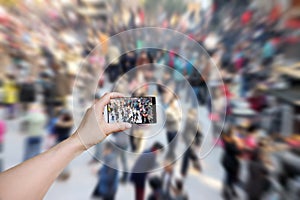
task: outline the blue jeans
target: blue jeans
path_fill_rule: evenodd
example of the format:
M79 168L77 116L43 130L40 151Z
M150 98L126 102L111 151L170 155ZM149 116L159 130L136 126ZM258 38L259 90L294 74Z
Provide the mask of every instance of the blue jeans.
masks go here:
M25 146L24 161L29 159L37 155L41 152L41 148L42 138L39 136L31 136L27 138L25 142Z

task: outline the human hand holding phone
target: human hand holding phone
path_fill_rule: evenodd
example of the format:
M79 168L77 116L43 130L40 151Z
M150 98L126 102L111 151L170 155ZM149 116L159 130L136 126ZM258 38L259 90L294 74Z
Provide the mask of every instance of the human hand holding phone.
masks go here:
M112 124L106 122L104 115L105 106L113 99L125 97L120 93L113 92L111 93L107 93L102 97L92 106L88 109L79 127L76 132L77 136L85 148L87 149L100 142L107 136L114 132L119 132L131 128L131 124L124 122L120 122Z

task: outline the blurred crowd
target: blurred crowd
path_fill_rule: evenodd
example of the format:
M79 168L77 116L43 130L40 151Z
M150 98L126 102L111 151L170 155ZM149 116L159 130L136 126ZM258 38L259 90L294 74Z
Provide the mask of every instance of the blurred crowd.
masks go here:
M99 158L107 164L100 167L98 174L98 182L92 195L104 199L114 199L120 183L133 183L135 190L135 200L183 200L191 197L185 190L190 164L198 173L205 173L199 158L203 132L197 120L199 106L205 108L212 125L210 132L218 148L223 149L220 161L225 173L224 184L219 196L225 199L297 199L300 194L300 136L295 132L289 131L293 125L286 121L294 121L294 117L286 119L286 106L269 91L278 89L289 90L298 82L275 73L275 66L295 64L298 58L290 58L286 53L290 44L297 44L297 37L290 38L291 32L296 30L286 28L282 21L284 17L279 4L275 4L267 11L256 1L247 0L243 1L227 0L213 1L207 9L201 8L199 1L190 5L188 1L182 9L167 9L159 3L154 11L148 11L146 0L133 8L120 1L105 2L106 15L91 15L88 10L78 11L89 3L78 1L19 2L12 5L7 3L0 7L0 49L1 53L0 98L2 118L0 120L0 150L3 151L7 122L16 119L20 125L20 131L26 134L24 161L64 140L71 134L74 123L70 102L73 85L81 89L79 107L84 107L89 103L88 99L98 99L104 90L112 90L135 96L146 96L154 93L161 103L166 119L164 128L168 146L156 141L146 148L142 139L145 131L143 127L133 126L129 134L118 133L114 135L114 141L121 150L116 150L114 146L107 142L103 145L96 145L93 163ZM142 31L135 35L128 35L116 44L108 43L106 39L123 31L149 26L173 29L185 34L192 40L203 46L208 54L197 52L193 48L185 50L185 45L169 37L153 39ZM130 170L126 151L141 153ZM165 43L171 46L172 50L145 48L153 42ZM178 159L177 150L179 137L183 140L186 150L182 158ZM148 173L158 165L164 166L160 174L148 177ZM68 178L71 170L67 167L58 179L64 180ZM157 163L157 155L162 153L166 155L163 163ZM87 89L94 84L98 85L95 94ZM152 190L146 197L145 190L147 183ZM179 102L183 102L187 106L183 114ZM119 181L119 168L122 164L123 174ZM105 73L100 79L95 80L95 74ZM4 169L3 160L0 156L0 168ZM172 70L166 70L161 66L167 66ZM154 87L146 82L157 83ZM219 75L212 69L217 67ZM101 48L94 48L101 42ZM191 89L187 89L186 84L191 85ZM180 175L176 175L175 171L179 171ZM90 6L97 8L97 4ZM80 68L80 74L76 74Z

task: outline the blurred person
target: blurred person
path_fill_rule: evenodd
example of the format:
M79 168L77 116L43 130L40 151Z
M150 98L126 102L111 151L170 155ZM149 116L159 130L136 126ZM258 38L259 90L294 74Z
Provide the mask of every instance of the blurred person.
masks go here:
M46 116L43 111L41 107L38 103L33 103L32 105L31 103L28 113L24 116L23 121L23 123L26 123L26 128L25 132L27 136L25 142L24 161L29 159L41 153L41 148L43 136L44 131L45 132L44 128L46 124Z
M4 144L6 129L6 125L5 121L0 118L0 172L2 172L4 168L3 154Z
M254 110L258 112L262 112L265 107L266 109L267 105L266 95L261 91L257 88L254 88L252 92L252 94L251 96L247 98L247 100L249 103L251 108Z
M104 162L98 173L98 182L96 186L95 190L93 193L93 197L101 197L101 199L106 200L114 200L117 192L118 186L118 167L117 156L115 152L114 153L114 148L112 144L108 142L105 145L103 153L103 162Z
M16 104L18 103L19 99L18 95L19 93L19 88L17 84L15 76L7 73L3 88L4 92L4 101L3 101L6 106L7 110L7 116L5 116L9 119L13 119L15 117L16 113Z
M54 112L55 94L55 88L56 88L55 84L56 84L49 73L45 72L44 71L41 75L41 85L42 89L43 103L45 107L46 112L48 117L51 118L54 114L53 110Z
M62 113L64 112L63 102L57 101L55 102L53 102L52 113L54 113L50 116L48 116L48 118L46 127L48 135L47 138L47 149L49 146L49 148L56 144L57 144L58 136L56 133L56 125L60 118Z
M274 58L277 49L276 44L273 39L272 37L271 39L267 40L263 46L262 51L262 64L264 67L268 67L272 65Z
M129 71L135 67L136 65L137 56L135 51L131 51L129 52L128 52L122 56L121 56L120 60L120 64L122 68L124 74L125 73Z
M25 113L26 113L28 109L28 105L36 101L36 91L35 87L34 78L31 76L29 76L24 82L20 84L19 95L20 102L22 107L22 112Z
M141 152L144 145L143 138L145 131L143 128L136 125L131 129L130 136L130 140L131 150L134 152Z
M176 136L179 130L180 123L182 115L177 101L178 100L175 96L170 100L169 105L169 107L165 110L166 116L166 120L165 124L166 128L166 133L168 145L168 151L166 156L167 158L172 160L173 159L176 157L175 153L175 149L177 142L177 138Z
M155 142L150 149L144 151L139 157L136 161L132 169L132 172L130 177L130 181L134 184L135 192L135 200L144 200L145 191L147 175L155 167L156 163L157 154L159 154L163 147L159 142Z
M174 169L174 164L176 164L171 162L173 161L167 160L166 160L164 165L164 169L162 173L161 180L162 184L162 188L161 188L163 192L165 199L168 200L172 199L172 184L174 177L175 170Z
M106 106L112 98L125 97L119 93L108 93L88 109L81 123L72 136L45 152L14 167L9 169L4 172L0 173L0 199L42 199L45 195L57 177L64 168L66 166L76 157L96 144L104 140L109 135L115 132L123 131L130 128L132 124L124 123L110 124L106 123L103 115L102 114Z
M59 110L59 115L57 120L54 125L54 133L56 136L56 143L59 143L68 138L73 126L74 122L73 123L73 118L70 112L70 111L67 110L63 108L60 112Z
M196 95L196 100L195 98L191 98L192 100L192 105L195 109L198 105L198 102L202 105L205 103L205 100L207 92L205 81L203 80L202 76L201 76L196 68L194 68L191 75L189 76L188 80L190 84L192 87L192 92L193 90L195 97ZM196 101L197 99L198 101Z
M222 136L224 144L224 152L222 156L221 162L223 167L225 171L225 179L223 184L223 188L222 195L224 198L229 200L235 197L239 197L234 187L239 181L240 162L238 157L241 153L240 145L240 141L239 140L235 134L233 127L231 127L227 133L222 132Z
M162 78L158 80L158 91L161 96L162 96L163 106L165 109L167 108L169 103L173 97L173 95L171 91L174 91L175 89L175 84L170 73L171 72L165 71L162 76Z
M167 199L162 189L162 183L161 179L157 176L153 176L155 177L150 177L148 183L149 181L149 184L151 191L147 198L147 200L167 200Z
M150 54L146 51L141 51L140 54L137 59L136 64L137 67L140 66L148 64L152 62L152 60Z
M175 93L178 94L184 86L185 80L184 74L185 68L185 61L177 54L175 54L174 63L174 67L173 78L175 82Z
M112 136L114 136L115 144L117 147L116 151L118 154L118 155L120 158L123 169L123 174L120 180L121 180L122 183L126 183L128 180L129 175L128 174L128 161L127 154L129 146L129 138L128 134L123 132L118 132L120 133L116 133Z
M269 172L268 165L270 165L270 160L266 156L268 155L263 151L256 151L255 154L249 162L248 165L248 176L245 188L246 189L247 197L248 200L252 200L263 199L264 195L268 192L271 187L271 183L269 179Z
M247 134L243 140L244 140L244 153L243 157L247 159L251 159L254 155L254 153L257 147L258 147L259 137L259 130L257 126L253 125L251 125L247 130Z
M172 186L173 194L174 194L172 200L187 200L189 199L188 195L184 189L184 185L182 180L178 179L177 179L174 186Z
M210 118L212 122L212 129L213 135L216 139L218 137L222 130L223 129L221 121L221 114L225 112L226 110L226 103L227 103L225 99L226 96L223 96L224 89L222 92L222 89L218 87L212 89L212 91L215 93L209 98L212 98L212 102L208 106L212 107L209 109L211 113L210 114Z
M189 161L191 160L194 167L197 171L201 172L202 170L201 164L196 151L197 146L201 146L201 140L202 134L200 130L199 126L195 120L197 120L197 110L195 109L189 109L188 111L188 115L186 121L185 128L182 135L184 143L187 148L185 152L184 153L181 168L181 175L186 178L189 165Z
M64 102L64 105L66 105L66 98L71 92L71 86L69 76L64 68L66 67L64 63L60 64L56 61L51 67L54 72L53 82L55 83L55 100L58 100Z
M108 65L109 63L108 69L109 81L113 83L114 82L115 82L121 73L120 58L120 51L118 47L116 46L111 45L108 49Z

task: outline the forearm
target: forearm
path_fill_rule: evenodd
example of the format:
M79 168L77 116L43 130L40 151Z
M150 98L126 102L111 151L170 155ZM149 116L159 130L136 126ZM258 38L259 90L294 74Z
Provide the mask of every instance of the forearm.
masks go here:
M42 199L48 190L51 185L64 168L68 165L68 163L85 150L83 146L75 135L74 135L69 138L51 149L33 158L10 169L0 174L0 200L13 199Z

